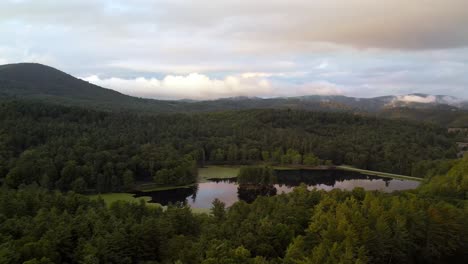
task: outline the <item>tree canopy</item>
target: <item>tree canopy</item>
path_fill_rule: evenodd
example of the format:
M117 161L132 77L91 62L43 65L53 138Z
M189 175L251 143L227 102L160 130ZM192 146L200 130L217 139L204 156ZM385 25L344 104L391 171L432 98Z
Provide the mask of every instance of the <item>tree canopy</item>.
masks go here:
M142 116L130 113L111 113L79 108L20 101L0 102L0 178L11 187L34 183L50 189L98 192L123 191L132 188L135 182L152 181L159 184L186 184L196 181L196 167L208 164L303 164L308 165L331 164L347 164L362 168L410 175L415 163L427 160L452 158L457 155L453 137L440 127L409 122L386 120L343 113L328 113L293 110L253 110L190 114L164 114L152 116Z

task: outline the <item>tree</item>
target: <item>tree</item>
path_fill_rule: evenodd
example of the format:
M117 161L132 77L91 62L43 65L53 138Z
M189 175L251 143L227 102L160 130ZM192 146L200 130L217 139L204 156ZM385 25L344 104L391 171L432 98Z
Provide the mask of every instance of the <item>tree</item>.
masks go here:
M87 187L87 185L85 181L82 177L79 177L72 182L71 186L71 190L78 193L84 193L86 191Z
M304 165L315 166L317 166L321 164L321 160L316 156L312 153L311 153L304 155L303 162Z
M225 203L216 198L217 199L213 200L212 205L211 212L215 218L216 221L219 222L224 220L226 215Z
M124 173L123 176L123 188L126 190L131 190L133 188L134 184L134 173L130 170L127 169Z

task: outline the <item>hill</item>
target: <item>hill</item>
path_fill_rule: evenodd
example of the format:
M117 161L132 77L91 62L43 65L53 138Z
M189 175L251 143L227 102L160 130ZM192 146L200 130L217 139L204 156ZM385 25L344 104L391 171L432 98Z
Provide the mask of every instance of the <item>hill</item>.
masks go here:
M463 127L467 126L468 113L467 109L468 103L453 97L442 95L414 94L398 96L391 95L372 98L356 98L339 95L329 96L316 95L293 97L264 98L252 97L235 97L204 101L184 100L161 100L138 98L122 94L118 92L95 85L48 66L34 63L20 63L0 66L0 98L9 98L38 100L56 104L77 106L109 111L129 111L141 113L207 112L231 110L256 109L296 109L314 111L339 112L348 112L392 118L402 118L412 120L432 122L446 126Z
M106 110L114 110L123 109L127 110L156 111L171 111L176 109L178 102L174 102L146 99L138 98L122 94L113 90L100 87L77 78L49 66L33 63L21 63L17 64L9 64L0 66L0 95L4 97L9 97L25 99L38 99L44 101L67 105L88 106Z

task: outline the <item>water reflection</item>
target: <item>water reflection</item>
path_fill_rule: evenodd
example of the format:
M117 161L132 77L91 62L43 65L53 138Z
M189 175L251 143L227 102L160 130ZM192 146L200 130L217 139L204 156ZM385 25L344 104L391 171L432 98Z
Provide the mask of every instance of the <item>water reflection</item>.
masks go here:
M274 185L263 184L239 184L237 191L238 197L241 200L245 201L249 203L253 202L258 196L273 196L277 194L277 190Z
M365 175L353 172L339 171L321 171L292 170L288 171L276 171L276 175L267 183L261 184L245 182L238 184L235 178L231 179L213 179L209 182L204 183L200 183L193 187L142 193L136 193L135 197L144 196L151 196L151 201L165 205L169 204L184 203L196 208L210 208L213 200L218 198L229 206L239 200L243 200L249 203L253 201L259 196L272 196L278 194L291 192L294 188L302 183L306 184L309 190L315 188L325 190L331 190L337 188L347 190L351 190L357 187L361 187L367 190L380 190L386 192L390 192L400 190L415 189L419 184L419 182L413 181L391 179Z

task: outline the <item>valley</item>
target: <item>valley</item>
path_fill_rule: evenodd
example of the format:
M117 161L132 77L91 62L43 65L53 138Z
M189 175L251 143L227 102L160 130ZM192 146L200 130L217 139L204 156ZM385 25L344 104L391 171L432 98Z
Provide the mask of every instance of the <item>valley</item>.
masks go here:
M377 102L394 102L394 97L371 99L373 107L365 107L362 101L343 97L317 97L264 99L252 98L234 98L195 102L139 99L95 86L45 66L28 64L0 66L0 226L0 263L250 263L254 264L283 263L341 263L463 263L467 251L466 204L468 185L468 157L463 155L467 113L462 106L443 105L444 96L434 97L442 102L431 104L397 104L390 108Z
M468 264L468 0L347 0L246 0L65 0L0 0L0 264Z

